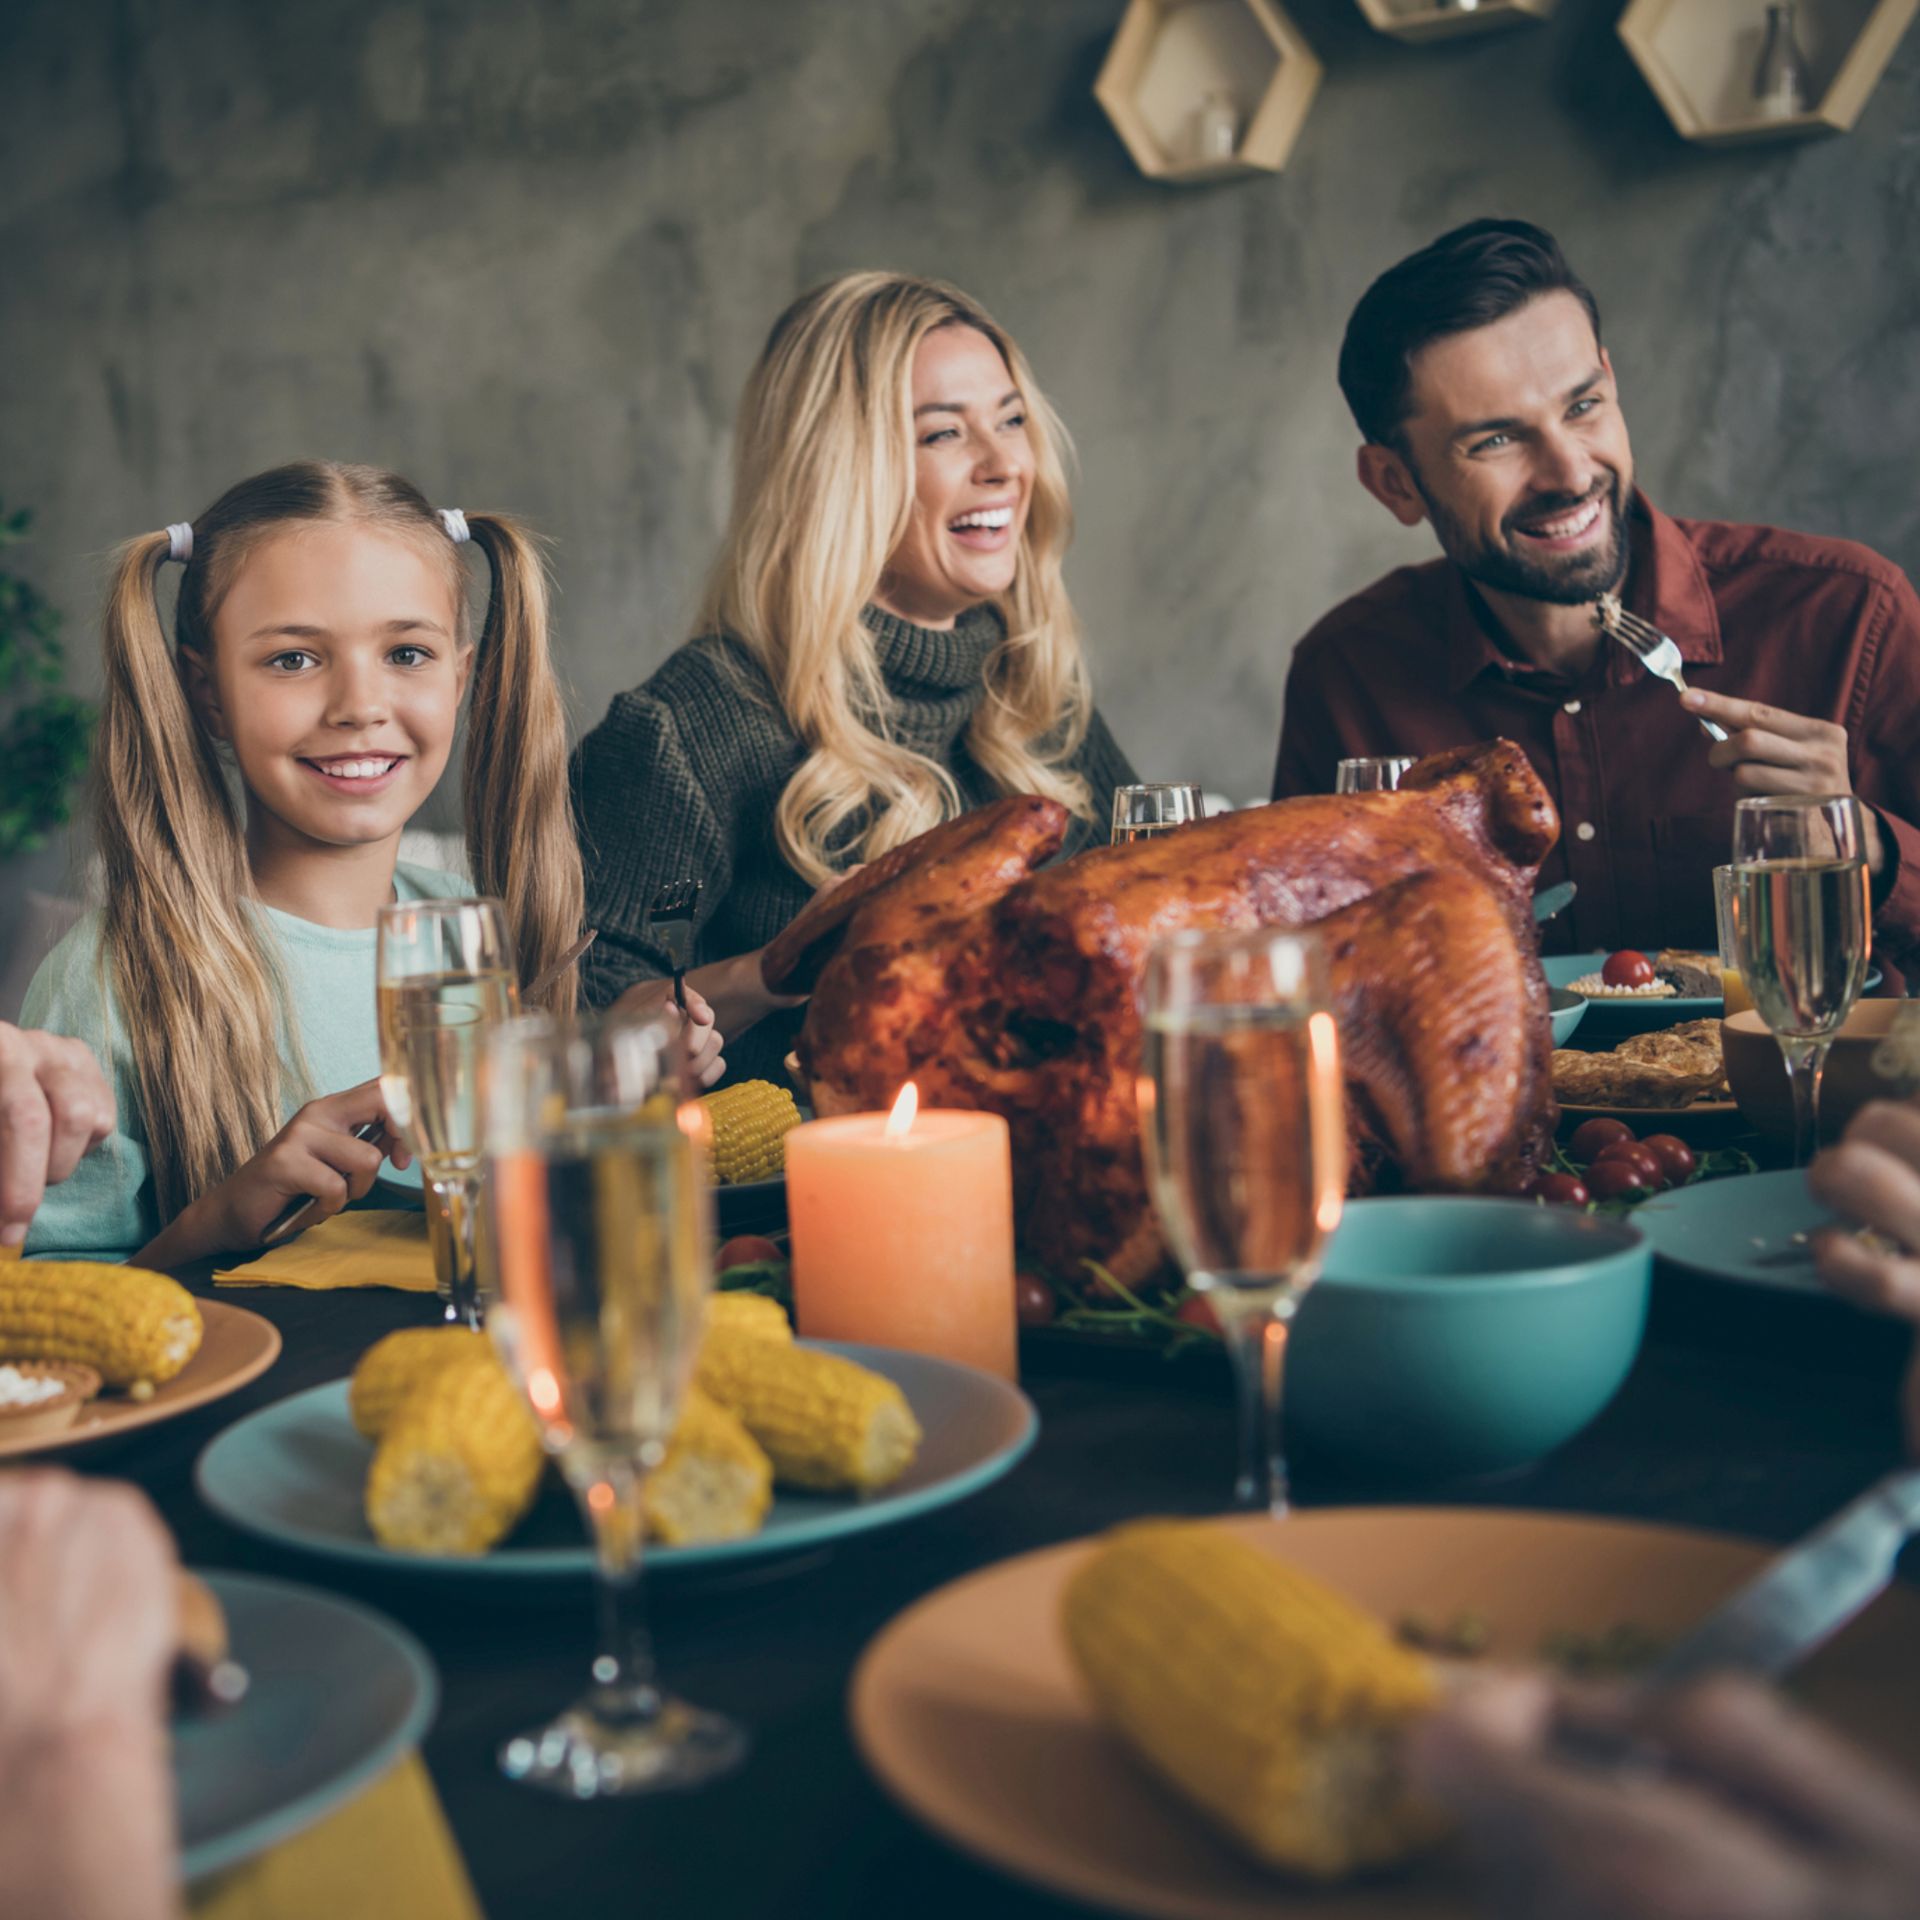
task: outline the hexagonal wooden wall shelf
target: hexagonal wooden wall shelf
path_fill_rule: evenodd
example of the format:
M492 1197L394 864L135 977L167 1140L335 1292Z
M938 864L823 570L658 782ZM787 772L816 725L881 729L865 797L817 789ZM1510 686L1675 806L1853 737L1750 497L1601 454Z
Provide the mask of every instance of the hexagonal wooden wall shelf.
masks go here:
M1293 148L1321 79L1322 69L1308 44L1275 0L1130 0L1095 85L1094 93L1143 174L1166 183L1196 183L1281 168Z
M1762 112L1753 84L1765 48L1768 13L1765 0L1632 0L1618 22L1618 34L1677 131L1690 141L1711 145L1731 145L1780 140L1851 129L1920 6L1920 0L1800 0L1794 28L1810 72L1812 100L1806 111L1783 119Z
M1374 28L1392 36L1414 42L1445 38L1509 26L1545 18L1552 13L1558 0L1450 0L1450 4L1436 4L1434 0L1357 0L1361 11Z

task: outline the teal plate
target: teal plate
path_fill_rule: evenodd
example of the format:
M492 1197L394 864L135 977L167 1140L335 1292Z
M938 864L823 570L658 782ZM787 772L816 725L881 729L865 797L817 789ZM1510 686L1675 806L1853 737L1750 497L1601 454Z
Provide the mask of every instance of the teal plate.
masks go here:
M1734 1282L1828 1296L1817 1277L1809 1236L1823 1227L1846 1224L1812 1199L1803 1171L1787 1170L1709 1180L1646 1201L1634 1210L1633 1221L1643 1230L1657 1257L1699 1274Z
M438 1685L431 1661L415 1640L398 1626L363 1606L294 1584L235 1574L203 1575L225 1612L232 1655L250 1674L248 1693L231 1709L176 1720L171 1735L184 1879L190 1882L240 1864L319 1821L376 1782L423 1737L437 1707Z
M206 1446L195 1468L196 1485L205 1504L229 1523L274 1544L392 1572L503 1579L590 1575L594 1567L572 1499L550 1479L533 1511L501 1547L481 1556L409 1555L386 1549L373 1538L363 1517L362 1494L372 1447L354 1429L348 1411L348 1382L339 1381L298 1393L233 1424ZM1005 1475L1031 1447L1039 1427L1035 1409L1019 1388L977 1370L915 1353L844 1343L813 1342L897 1382L926 1436L914 1465L888 1489L866 1499L779 1493L761 1532L740 1540L648 1550L649 1576L724 1569L832 1543L960 1501Z
M1597 1042L1608 1043L1697 1019L1721 1019L1725 1011L1722 995L1707 997L1678 996L1652 999L1593 999L1588 1001L1588 1012L1579 1029L1582 1047L1591 1047ZM1604 950L1580 954L1547 956L1541 963L1550 988L1567 989L1573 980L1600 971L1609 956ZM1871 966L1862 988L1869 993L1882 983L1881 969Z

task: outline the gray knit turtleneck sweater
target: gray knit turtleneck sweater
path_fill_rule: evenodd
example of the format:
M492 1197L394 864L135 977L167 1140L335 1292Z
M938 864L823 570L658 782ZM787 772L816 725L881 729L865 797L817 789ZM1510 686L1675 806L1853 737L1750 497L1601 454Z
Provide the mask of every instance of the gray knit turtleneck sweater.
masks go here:
M807 902L813 889L787 863L774 841L774 806L804 754L763 671L737 642L710 636L683 644L641 687L616 697L605 718L576 747L571 770L587 880L587 923L599 933L583 964L585 998L605 1005L631 984L669 972L666 955L640 937L648 904L661 884L691 877L703 882L691 963L696 966L757 949L774 937ZM865 618L892 701L896 737L947 767L969 808L999 797L967 751L964 734L985 692L984 667L1003 630L997 612L984 606L961 616L952 630L926 629L869 608ZM1073 821L1065 851L1104 839L1113 788L1137 777L1097 713L1073 765L1089 782L1097 823ZM728 1079L779 1079L802 1017L799 1011L771 1016L727 1043Z

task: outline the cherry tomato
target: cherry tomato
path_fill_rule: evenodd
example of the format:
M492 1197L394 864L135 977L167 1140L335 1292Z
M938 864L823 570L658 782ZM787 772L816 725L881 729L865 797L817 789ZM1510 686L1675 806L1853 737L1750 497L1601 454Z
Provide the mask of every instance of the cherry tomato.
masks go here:
M1645 1187L1656 1192L1667 1184L1666 1170L1659 1156L1640 1143L1616 1143L1602 1152L1594 1166L1609 1164L1625 1164L1637 1170Z
M720 1246L716 1255L716 1271L723 1272L733 1267L783 1261L787 1256L773 1240L761 1236L741 1235L729 1239Z
M1604 984L1611 987L1628 988L1650 985L1656 978L1655 968L1644 954L1636 950L1623 950L1609 956L1602 968L1602 979Z
M1587 1175L1587 1183L1595 1199L1606 1200L1657 1191L1658 1179L1650 1181L1641 1165L1616 1159L1598 1161Z
M1222 1332L1216 1313L1210 1303L1202 1295L1190 1294L1174 1310L1174 1317L1185 1323L1205 1330L1217 1336Z
M1022 1271L1016 1274L1015 1283L1016 1318L1021 1327L1038 1327L1050 1324L1056 1317L1057 1303L1053 1290L1046 1281L1034 1274Z
M1617 1119L1595 1118L1583 1122L1573 1134L1569 1144L1571 1155L1575 1160L1586 1162L1596 1159L1607 1145L1617 1141L1631 1141L1634 1137L1632 1128Z
M1530 1191L1535 1196L1551 1204L1583 1207L1589 1204L1591 1195L1587 1185L1575 1175L1550 1171L1541 1175L1535 1180Z
M1669 1134L1656 1134L1640 1143L1659 1159L1669 1184L1679 1185L1692 1177L1697 1167L1697 1158L1691 1147L1679 1137Z

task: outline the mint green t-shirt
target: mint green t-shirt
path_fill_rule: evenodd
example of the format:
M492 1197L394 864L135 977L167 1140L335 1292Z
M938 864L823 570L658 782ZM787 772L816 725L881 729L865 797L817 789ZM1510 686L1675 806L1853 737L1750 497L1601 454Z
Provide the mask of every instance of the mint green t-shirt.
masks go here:
M116 1129L63 1184L49 1189L28 1233L26 1255L125 1260L160 1231L132 1056L119 1007L107 986L100 952L100 917L97 910L84 916L42 963L28 989L20 1024L80 1039L91 1048L109 1079L116 1105ZM282 1118L289 1118L305 1100L348 1089L379 1073L375 993L375 931L323 927L270 907L260 908L277 941L293 1017L310 1077L308 1091L292 1085L292 1064L284 1060L290 1086ZM395 868L395 898L459 897L471 889L460 877L439 871L403 864ZM418 1187L417 1167L400 1172L387 1165L382 1177Z

